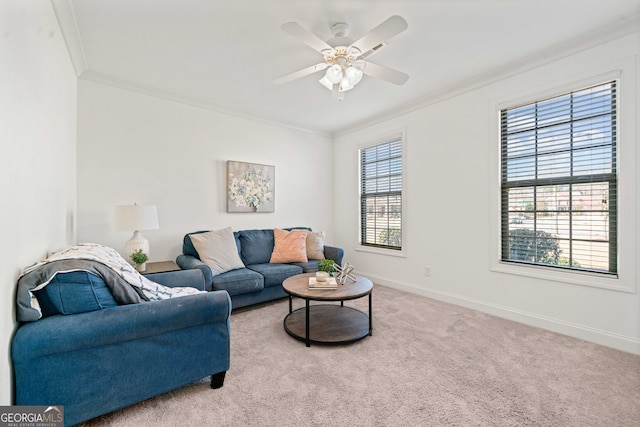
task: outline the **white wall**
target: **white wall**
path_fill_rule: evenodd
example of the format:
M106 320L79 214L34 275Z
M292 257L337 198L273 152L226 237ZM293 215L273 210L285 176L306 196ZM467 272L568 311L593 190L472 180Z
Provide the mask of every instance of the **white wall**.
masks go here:
M97 242L124 251L124 243L133 233L114 230L113 209L118 204L157 204L160 228L142 233L150 242L150 261L172 260L181 253L182 238L186 232L223 228L231 225L234 230L296 226L309 226L316 230L326 230L328 243L332 240L332 215L328 207L331 202L333 145L330 138L158 98L98 83L80 80L78 90L78 240ZM226 160L275 165L275 213L226 213Z
M356 266L357 270L372 277L374 281L597 342L640 354L640 302L636 268L640 239L637 214L640 210L639 177L636 171L640 163L636 129L639 99L636 83L638 76L637 58L640 34L632 35L538 67L492 84L487 84L446 99L434 100L420 108L391 119L336 137L335 144L342 154L335 157L336 169L342 171L343 182L336 187L334 206L341 206L340 214L335 213L334 229L339 245L345 248L347 260ZM497 107L500 103L539 95L565 86L598 79L601 74L622 70L620 89L621 110L620 125L620 277L613 284L626 290L614 290L560 281L557 274L539 278L498 272L499 216L499 140ZM405 258L358 251L358 196L357 151L359 146L373 141L390 132L402 128L406 129L406 154ZM611 285L605 281L586 277L591 285ZM431 267L431 278L424 275L424 266Z
M0 247L0 374L0 405L12 404L12 378L9 353L11 337L15 328L15 314L14 303L16 282L20 271L52 251L75 241L75 175L76 78L50 2L11 0L0 3L0 27L3 33L0 39L0 138L0 188L2 200L0 207L0 235L3 243Z

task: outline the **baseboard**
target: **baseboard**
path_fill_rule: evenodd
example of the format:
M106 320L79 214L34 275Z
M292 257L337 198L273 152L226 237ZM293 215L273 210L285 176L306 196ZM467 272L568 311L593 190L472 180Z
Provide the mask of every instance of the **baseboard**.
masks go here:
M555 332L627 352L640 355L640 340L569 322L515 309L440 291L436 291L418 287L412 284L404 283L373 275L362 273L376 284L382 285L453 304L472 309L506 319Z

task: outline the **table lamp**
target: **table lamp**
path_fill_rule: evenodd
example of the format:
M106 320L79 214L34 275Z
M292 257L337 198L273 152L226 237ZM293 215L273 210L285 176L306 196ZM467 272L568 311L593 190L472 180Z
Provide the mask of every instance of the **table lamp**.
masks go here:
M133 231L133 236L125 243L125 249L126 259L130 261L130 255L140 250L149 256L149 241L141 235L140 230L151 230L160 228L159 227L156 205L122 205L116 206L116 229L123 231Z

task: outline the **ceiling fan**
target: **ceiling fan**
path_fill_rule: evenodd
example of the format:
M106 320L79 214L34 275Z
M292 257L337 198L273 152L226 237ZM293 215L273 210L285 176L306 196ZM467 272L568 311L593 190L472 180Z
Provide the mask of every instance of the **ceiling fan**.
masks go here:
M407 29L408 24L402 17L395 15L386 20L356 41L352 41L348 36L349 29L346 23L336 23L330 28L334 37L326 42L321 39L295 22L289 22L282 25L283 31L298 39L323 55L323 61L300 70L285 75L273 80L274 84L282 84L326 69L325 75L318 81L332 92L332 98L337 101L343 101L345 92L353 88L362 79L363 75L379 78L398 85L403 85L410 77L405 73L375 64L364 59L386 45L386 41Z

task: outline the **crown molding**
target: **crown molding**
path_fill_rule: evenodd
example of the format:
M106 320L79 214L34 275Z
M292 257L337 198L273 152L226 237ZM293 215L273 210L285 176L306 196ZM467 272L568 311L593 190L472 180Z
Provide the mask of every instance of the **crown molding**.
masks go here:
M332 138L333 134L295 126L287 123L267 119L244 111L222 106L192 98L181 96L165 91L128 82L87 70L78 79L87 81L128 91L155 98L157 98L206 110L213 111L217 113L278 127L285 128L291 130L328 138Z
M395 118L480 88L550 63L555 61L584 51L640 31L640 14L636 14L582 35L578 36L532 55L514 60L502 66L477 75L471 78L434 92L418 99L397 109L381 114L338 131L333 134L334 138L344 136L389 119Z
M50 0L59 25L72 63L77 77L81 76L88 68L88 67L73 7L70 0Z

